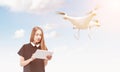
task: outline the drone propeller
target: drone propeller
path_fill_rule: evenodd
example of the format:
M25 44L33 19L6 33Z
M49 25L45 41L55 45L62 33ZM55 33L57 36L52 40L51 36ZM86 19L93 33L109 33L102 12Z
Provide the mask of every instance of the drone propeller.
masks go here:
M87 14L90 14L94 11L98 10L99 8L98 4L94 9L88 12Z
M57 11L57 14L64 15L66 14L63 12Z

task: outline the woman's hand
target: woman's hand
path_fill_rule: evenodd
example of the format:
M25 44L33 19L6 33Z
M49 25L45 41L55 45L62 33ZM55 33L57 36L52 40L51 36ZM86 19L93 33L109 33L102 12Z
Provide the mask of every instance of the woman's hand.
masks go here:
M47 58L49 60L51 60L52 56L51 55L47 55L46 59Z
M37 58L34 57L34 54L32 54L31 59L30 57L31 61L32 61Z
M20 56L20 64L21 66L25 66L35 59L35 58L32 57L26 60L25 60L23 56Z

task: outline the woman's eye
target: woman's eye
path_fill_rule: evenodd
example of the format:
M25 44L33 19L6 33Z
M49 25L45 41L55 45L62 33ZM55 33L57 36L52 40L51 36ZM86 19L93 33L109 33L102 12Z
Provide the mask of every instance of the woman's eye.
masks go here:
M36 34L36 36L41 36L41 34Z

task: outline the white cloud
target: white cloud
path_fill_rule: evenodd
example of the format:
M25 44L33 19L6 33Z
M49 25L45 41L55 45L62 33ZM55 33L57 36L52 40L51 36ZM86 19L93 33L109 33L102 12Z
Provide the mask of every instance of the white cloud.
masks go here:
M14 38L20 38L24 37L25 31L22 29L18 30L14 33Z
M98 14L101 25L101 28L104 32L112 34L116 34L120 33L120 27L119 29L120 24L119 20L120 12L119 14L120 10L120 5L117 3L120 3L120 1L118 0L101 0L100 3L100 8Z
M4 6L7 7L12 11L16 12L17 11L21 11L26 12L39 14L42 13L52 11L62 6L63 2L63 0L0 0L0 6Z
M50 32L45 34L45 38L55 38L59 36L57 32L56 31L52 31Z
M53 57L51 61L48 63L47 68L46 67L47 72L60 72L64 70L66 72L74 72L72 71L81 72L109 72L107 71L111 72L115 72L114 71L118 72L120 71L119 68L120 67L119 65L120 63L119 61L120 57L119 59L119 54L118 54L119 49L117 49L117 53L118 52L117 54L115 49L115 53L112 51L116 48L114 48L110 50L110 48L105 48L97 47L99 48L94 48L87 46L89 47L84 47L80 45L79 44L73 47L72 47L69 45L63 45L59 44L61 45L55 45L57 46L52 49L54 49L53 53ZM115 56L118 57L118 58L115 58ZM56 70L55 68L56 66Z
M53 24L47 24L43 26L46 31L55 29L56 27L57 29L57 25Z

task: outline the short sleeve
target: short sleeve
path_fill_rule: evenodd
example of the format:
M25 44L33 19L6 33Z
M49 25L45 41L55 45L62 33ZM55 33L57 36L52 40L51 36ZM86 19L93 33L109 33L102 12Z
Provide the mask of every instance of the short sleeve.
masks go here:
M25 47L24 44L18 52L18 56L19 55L24 57L24 49Z

